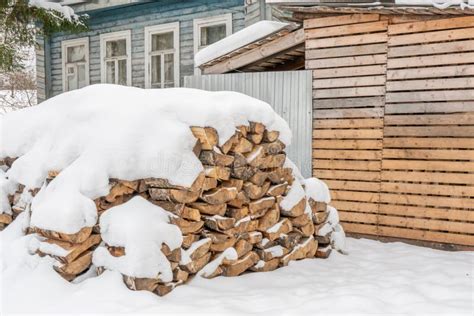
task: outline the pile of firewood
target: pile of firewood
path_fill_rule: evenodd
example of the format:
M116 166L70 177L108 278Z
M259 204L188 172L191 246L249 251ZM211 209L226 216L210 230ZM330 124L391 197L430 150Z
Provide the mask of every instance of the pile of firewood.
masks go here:
M201 276L209 278L220 276L236 276L248 271L264 272L287 265L289 261L315 257L325 258L329 255L331 238L330 231L321 236L319 229L327 225L328 209L326 203L312 199L306 195L296 195L289 192L299 186L304 193L304 185L294 175L293 169L286 165L285 145L280 141L278 132L268 130L261 123L251 123L250 126L240 126L229 140L220 146L217 131L210 127L190 127L197 141L193 151L205 167L203 171L189 188L173 185L165 179L150 178L133 181L110 179L111 190L108 195L95 200L99 216L111 208L125 203L135 196L140 196L175 215L171 220L182 231L183 241L181 248L172 250L164 244L161 250L170 263L173 273L173 282L164 282L157 278L140 278L124 275L124 281L130 289L151 291L163 296L177 286L186 282L200 271L207 271ZM54 256L59 262L55 268L66 280L72 280L91 266L92 252L101 242L99 222L95 227L83 228L79 233L70 235L34 228L30 229L42 237L37 249L38 254ZM127 248L103 244L113 257L127 256ZM59 172L51 171L47 179L52 180ZM297 196L297 200L289 201L288 196ZM97 266L99 273L105 268Z
M32 199L40 189L27 189L24 185L20 184L17 185L12 183L8 184L4 183L4 185L14 188L12 192L7 196L9 207L7 210L0 210L0 231L10 224L17 216L28 208L30 203ZM0 171L7 171L12 165L16 159L14 158L5 158L0 160Z

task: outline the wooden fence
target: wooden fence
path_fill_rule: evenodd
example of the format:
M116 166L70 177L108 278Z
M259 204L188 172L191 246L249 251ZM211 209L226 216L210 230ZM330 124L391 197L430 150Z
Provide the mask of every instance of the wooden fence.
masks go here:
M306 52L306 69L313 69L313 174L327 182L332 191L333 203L340 211L340 217L347 232L469 246L474 246L474 17L442 18L411 22L406 18L372 14L318 18L305 20Z

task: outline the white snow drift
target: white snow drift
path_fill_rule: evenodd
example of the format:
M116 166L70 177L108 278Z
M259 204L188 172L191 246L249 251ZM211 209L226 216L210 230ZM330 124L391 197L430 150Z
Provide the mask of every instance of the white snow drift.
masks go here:
M172 184L190 186L203 168L192 150L196 140L190 130L189 126L212 126L218 131L220 145L226 142L234 133L237 125L248 125L250 121L262 122L268 129L280 131L280 140L289 145L291 138L291 133L287 124L267 103L235 92L208 92L200 90L178 88L174 89L147 89L109 85L95 85L63 94L48 100L37 106L0 117L0 137L2 141L0 157L19 157L6 173L11 182L24 184L28 188L37 188L42 186L50 170L62 171L48 186L42 188L32 203L31 226L66 233L77 233L81 228L93 226L98 219L93 199L109 194L109 178L133 180L151 177L168 179ZM1 184L0 198L4 199L7 185Z

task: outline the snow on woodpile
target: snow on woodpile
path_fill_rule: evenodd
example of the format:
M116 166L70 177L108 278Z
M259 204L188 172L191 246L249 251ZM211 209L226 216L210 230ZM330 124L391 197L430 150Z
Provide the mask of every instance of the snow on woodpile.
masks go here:
M219 41L204 48L195 54L194 61L196 67L229 53L237 49L245 46L251 43L266 37L281 30L289 25L288 23L273 21L259 21Z
M34 234L28 251L55 259L53 268L66 280L80 280L109 269L121 273L127 286L134 290L148 290L162 296L197 274L203 277L236 276L248 271L270 271L299 259L329 256L332 248L344 252L344 236L336 210L328 205L330 198L327 186L317 179L304 179L299 171L286 156L285 147L290 143L291 133L286 122L266 103L238 93L228 92L208 92L190 89L147 90L113 85L96 85L63 94L34 107L8 114L0 119L2 146L0 150L0 200L1 204L0 223L7 225L19 214L28 213L29 232Z

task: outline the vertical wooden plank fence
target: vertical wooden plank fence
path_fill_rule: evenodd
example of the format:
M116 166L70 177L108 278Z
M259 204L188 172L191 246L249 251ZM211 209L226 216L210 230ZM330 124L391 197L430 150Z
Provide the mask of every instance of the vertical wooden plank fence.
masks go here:
M333 203L339 210L345 228L347 232L471 246L474 246L474 17L462 17L393 24L389 18L375 14L362 14L310 19L305 21L306 51L306 69L313 69L313 174L327 182L332 191Z

